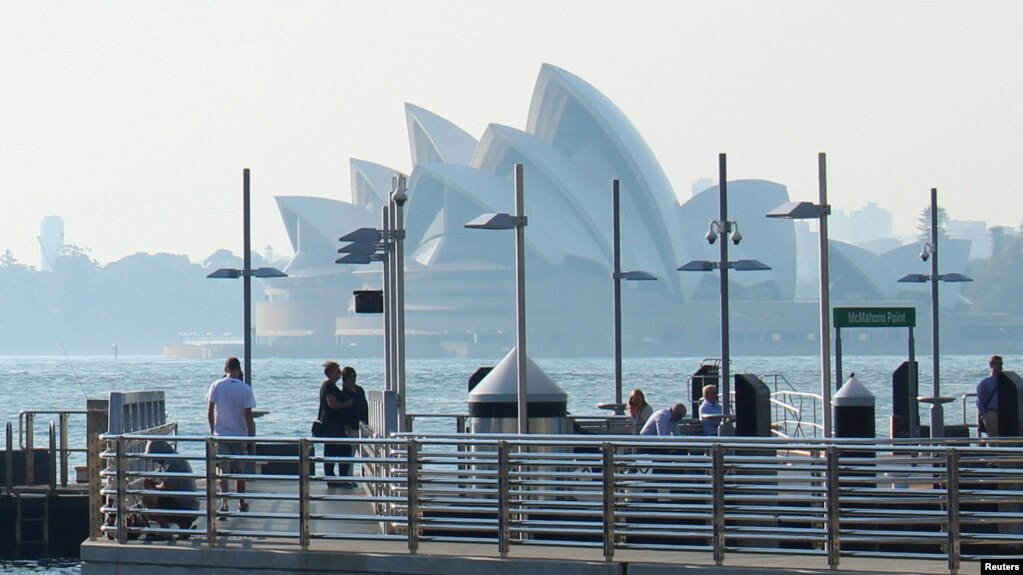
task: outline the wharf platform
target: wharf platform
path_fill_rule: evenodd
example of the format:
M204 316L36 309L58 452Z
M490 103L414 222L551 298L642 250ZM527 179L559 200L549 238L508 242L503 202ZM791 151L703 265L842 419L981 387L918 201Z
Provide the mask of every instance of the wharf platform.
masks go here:
M287 574L394 575L658 575L685 574L731 575L898 574L931 574L948 573L947 563L937 560L845 557L838 569L829 569L826 557L815 556L744 553L729 554L725 565L715 565L710 553L672 551L620 550L611 561L603 561L599 549L559 547L514 547L502 558L490 544L422 542L416 554L410 554L401 542L371 541L316 541L304 552L292 541L266 539L254 546L252 539L228 538L209 548L199 537L186 541L138 541L122 544L107 540L87 541L81 547L82 575L120 574L181 575L200 573L210 575L283 575ZM980 574L980 563L964 561L958 572L973 575Z
M159 541L142 539L121 543L103 537L81 544L82 575L182 575L200 573L208 575L282 575L289 574L394 575L665 575L678 574L733 575L807 575L831 573L864 574L948 574L948 563L941 560L843 557L839 569L829 569L826 555L728 553L723 565L716 565L711 552L617 549L613 560L604 560L601 549L552 545L512 546L503 558L493 544L462 542L421 542L415 554L410 552L406 541L359 539L379 532L375 524L363 522L335 522L311 525L316 532L335 531L345 539L316 538L304 551L295 538L239 534L297 531L297 520L284 517L298 512L298 500L250 499L249 513L232 512L226 520L218 521L218 541L209 546L203 519L197 522L196 534L186 540ZM355 495L347 500L312 500L312 513L354 517L366 513L372 504L358 499L364 489L332 489L321 483L311 485L312 495ZM256 480L247 482L251 494L283 493L280 483ZM963 561L957 573L980 574L979 562Z

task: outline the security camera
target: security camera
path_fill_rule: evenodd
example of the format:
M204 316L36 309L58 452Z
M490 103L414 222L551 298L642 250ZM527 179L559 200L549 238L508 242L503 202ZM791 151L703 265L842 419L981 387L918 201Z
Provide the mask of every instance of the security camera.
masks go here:
M738 229L735 229L730 236L730 238L734 245L738 245L742 240L742 236Z
M705 237L709 244L714 244L717 239L717 234L712 227L707 233Z
M925 244L920 253L920 256L921 260L925 262L928 261L930 254L928 250L926 245Z
M406 191L407 179L403 174L397 173L392 177L392 189L391 200L400 207L404 205L408 200L408 196Z

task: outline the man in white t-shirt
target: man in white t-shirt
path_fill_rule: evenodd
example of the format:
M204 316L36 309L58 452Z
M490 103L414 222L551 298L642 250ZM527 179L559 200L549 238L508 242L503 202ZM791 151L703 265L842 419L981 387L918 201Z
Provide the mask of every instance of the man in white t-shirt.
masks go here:
M208 420L210 429L214 436L231 437L255 436L255 426L252 411L257 405L250 385L245 382L238 357L229 357L224 366L225 377L212 383L206 396L208 403ZM217 442L217 454L223 456L241 456L252 452L252 444L239 442ZM218 463L219 473L249 473L247 467L243 461L232 460ZM238 494L245 494L245 481L237 478L236 485ZM239 511L248 511L248 505L243 498L239 498ZM220 480L221 493L227 493L228 483L226 478ZM228 501L225 497L219 511L228 512Z

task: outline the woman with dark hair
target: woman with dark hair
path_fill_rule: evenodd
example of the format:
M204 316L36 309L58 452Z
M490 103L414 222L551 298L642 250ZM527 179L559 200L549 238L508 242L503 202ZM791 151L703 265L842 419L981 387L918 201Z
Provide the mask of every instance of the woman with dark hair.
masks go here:
M337 361L326 361L323 366L326 379L322 382L319 392L319 411L318 418L322 425L320 437L333 438L346 437L346 424L354 401L350 398L346 398L336 383L342 378L342 371ZM350 458L352 454L351 444L334 444L326 443L324 447L324 456L328 458ZM335 461L324 461L324 475L328 477L334 477ZM348 487L344 481L334 481L328 479L328 487ZM346 463L339 463L339 471L341 475L345 475Z

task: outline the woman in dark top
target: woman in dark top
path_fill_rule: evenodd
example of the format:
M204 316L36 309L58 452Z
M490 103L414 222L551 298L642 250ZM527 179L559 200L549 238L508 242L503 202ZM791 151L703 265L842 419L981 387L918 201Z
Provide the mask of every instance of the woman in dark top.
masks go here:
M354 368L347 366L341 370L341 400L350 406L344 410L344 426L346 435L350 437L359 437L360 424L367 423L368 415L368 405L363 388L356 384L357 374ZM349 462L339 463L339 475L346 476L352 476L352 464ZM355 487L354 482L344 487ZM346 446L351 451L353 446L350 444Z
M334 361L328 361L323 364L326 378L321 385L319 393L319 418L323 427L322 437L346 437L346 423L350 417L349 413L354 403L353 399L342 391L336 384L341 377L341 369L338 363ZM351 457L352 449L350 444L325 444L324 449L324 455L329 458L346 457ZM329 477L334 477L335 462L330 461L324 461L324 474ZM340 482L328 480L328 487L346 487ZM339 471L341 475L346 475L346 463L339 463Z

